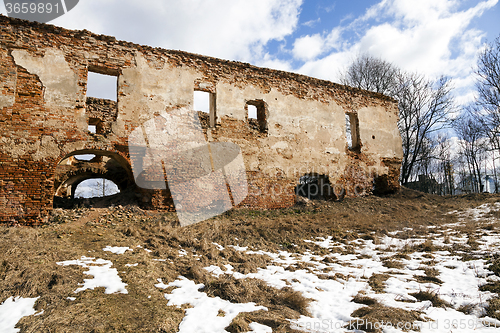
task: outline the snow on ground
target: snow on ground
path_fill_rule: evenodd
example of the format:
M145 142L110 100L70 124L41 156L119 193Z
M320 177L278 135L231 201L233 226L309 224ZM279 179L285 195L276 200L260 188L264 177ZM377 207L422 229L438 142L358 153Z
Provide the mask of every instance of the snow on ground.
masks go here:
M82 256L81 259L58 262L56 264L65 266L70 265L78 265L89 269L84 274L92 275L94 279L84 279L84 282L81 287L75 290L75 293L88 289L93 289L97 287L105 287L105 294L111 294L117 292L127 294L126 284L122 282L122 281L118 274L117 268L110 268L113 264L111 261L102 259L94 259L96 258Z
M293 328L310 332L346 332L349 321L361 319L350 317L351 313L364 305L353 303L352 298L360 292L379 301L383 305L405 309L422 311L429 321L412 323L401 322L383 326L385 332L403 332L403 328L419 330L423 332L450 332L459 329L460 332L497 332L500 328L500 321L488 317L484 317L488 299L496 294L479 291L479 287L491 280L499 279L487 268L486 261L481 259L465 261L445 250L433 252L429 261L429 253L421 252L410 253L407 259L401 259L404 268L386 268L381 260L396 254L406 246L413 246L424 243L427 239L399 239L386 236L376 245L370 240L357 239L348 244L356 247L355 254L332 253L325 256L318 256L306 251L302 256L284 251L276 253L261 251L252 251L238 245L229 246L248 255L265 254L272 258L276 265L269 265L265 269L259 268L257 273L242 274L234 271L232 265L224 265L224 269L214 265L204 268L216 277L227 274L239 279L246 278L255 278L263 280L273 287L282 288L288 285L305 296L314 300L309 307L311 317L302 316L300 319L292 321ZM479 255L497 252L500 247L499 233L486 229L482 236L477 240L478 250L472 252ZM500 203L492 205L483 205L460 214L463 219L479 220L491 210L500 208ZM429 301L419 301L410 294L425 291L437 294L441 299L450 304L447 308L436 307ZM376 273L384 273L389 274L384 293L375 293L368 284L369 277ZM467 244L467 236L449 237L447 243L436 233L433 245L442 247ZM304 241L313 243L325 249L344 248L345 244L334 242L331 237L320 238ZM431 267L437 271L441 284L430 282L424 283L418 282L418 278L425 278L424 269ZM287 270L287 266L297 266L300 262L308 264L308 269ZM472 313L468 315L457 311L462 306L473 306ZM442 227L452 235L455 225ZM347 278L335 278L338 272ZM327 275L331 279L319 278L320 275ZM330 257L327 263L325 257ZM431 260L433 266L428 266Z
M432 245L440 247L440 251L422 252L413 252L399 258L403 268L388 268L383 264L383 260L397 254L405 248L416 246L426 242L426 238L402 239L396 238L399 231L383 238L376 244L371 240L356 239L347 244L335 242L332 237L303 240L334 252L320 256L307 251L299 255L285 251L275 253L251 249L237 245L227 245L247 255L268 255L275 264L259 269L257 273L241 274L228 264L221 267L214 265L204 268L216 277L226 274L238 279L249 278L261 279L271 286L278 288L289 286L312 300L309 307L311 317L304 316L291 322L291 327L308 332L347 332L350 321L362 321L349 315L357 309L365 306L351 301L360 292L386 306L421 311L427 320L422 322L374 323L388 333L408 331L435 332L497 332L500 328L500 321L484 316L487 300L496 294L480 291L478 287L498 278L487 268L486 260L480 259L465 261L445 249L456 244L464 246L468 241L467 235L458 235L456 227L462 225L465 220L490 220L486 215L492 210L500 210L500 202L492 205L485 204L458 214L462 222L439 227L431 226L432 233L426 236L432 238ZM199 291L203 286L180 276L176 281L166 285L160 282L158 288L178 287L165 295L171 305L191 304L194 308L186 310L186 315L180 327L180 332L221 332L241 310L235 310L221 319L216 312L225 306L236 307L237 305L215 298L211 298ZM498 251L500 247L499 233L491 230L485 230L477 240L478 249L471 252L479 256ZM425 291L436 294L450 305L445 308L433 306L432 301L420 301L410 294ZM374 274L387 274L384 293L376 293L369 285L369 278ZM425 282L425 268L433 268L442 282ZM254 332L272 332L269 327L252 322ZM205 318L204 325L208 322L213 323L210 330L200 328L198 318ZM469 315L457 310L463 306L471 306L473 310ZM287 270L288 266L295 267L306 262L308 269ZM354 253L342 253L348 245L354 247ZM221 245L214 243L218 249L224 249ZM255 311L251 305L246 311ZM188 255L182 249L179 254Z
M424 333L459 332L500 332L500 321L485 316L485 308L489 299L497 294L480 291L479 286L500 279L488 270L488 264L483 258L500 250L500 231L490 229L477 230L475 242L477 247L468 251L477 257L466 261L451 249L455 246L467 247L470 240L467 235L461 234L455 229L469 220L486 222L495 218L488 213L500 210L500 203L487 204L462 212L450 212L458 215L461 222L442 226L431 226L429 237L437 250L403 252L405 248L426 245L426 238L398 239L398 233L406 231L395 232L376 241L361 239L337 242L331 236L303 240L329 251L325 256L308 251L297 253L282 251L274 253L237 245L225 245L248 256L257 255L268 255L273 263L255 273L243 274L235 271L231 265L204 267L215 277L230 275L237 279L252 278L261 279L274 288L290 287L312 300L309 306L310 316L302 316L296 320L291 320L291 327L306 332L326 333L352 331L345 327L351 322L362 320L350 316L354 311L366 305L353 303L353 297L360 293L386 306L421 311L426 321L411 323L373 323L388 333L419 330ZM203 286L180 275L175 281L165 284L159 279L155 287L166 290L165 297L170 306L191 305L185 311L185 316L179 327L179 332L225 332L224 328L240 313L267 309L252 303L238 304L216 297L210 297L201 291ZM86 279L74 293L103 286L106 294L128 292L111 261L83 256L79 259L59 262L58 265L78 265L88 269L84 274L93 275L93 279ZM18 332L13 326L24 316L35 314L33 307L36 299L10 298L0 305L0 328L6 328L2 332ZM429 301L419 301L413 294L426 291L437 295L450 306L437 308ZM375 274L384 274L386 278L383 293L378 293L369 285L369 279ZM250 323L250 327L254 333L264 333L273 332L270 327L257 323ZM107 246L102 250L122 255L132 248ZM389 257L400 263L390 269L385 263ZM180 248L178 256L199 256ZM426 279L429 268L436 273L437 280ZM458 311L464 305L473 310L468 314ZM221 244L212 243L220 250L225 249ZM124 265L131 268L139 264L133 263ZM151 259L158 261L167 261L167 259Z
M462 332L496 332L500 327L500 322L492 318L484 317L487 300L496 294L479 291L480 286L498 278L489 271L485 260L479 259L466 261L446 250L457 244L465 247L469 240L467 235L459 234L456 228L464 224L465 220L486 221L492 218L486 214L500 209L500 203L487 204L462 212L450 212L458 215L461 222L438 227L430 226L432 242L439 250L428 252L411 252L398 258L401 268L389 268L384 265L384 260L401 252L404 248L413 247L426 242L426 238L399 239L396 235L407 230L392 233L375 243L371 240L357 239L347 243L335 242L332 236L303 240L331 251L325 255L317 255L309 251L300 254L283 251L275 253L244 247L234 244L228 246L247 255L268 255L274 264L258 269L257 273L241 274L228 264L221 267L213 265L204 268L215 276L231 275L236 279L251 278L259 279L276 288L289 286L312 300L309 307L310 317L304 316L291 322L292 328L309 332L346 332L350 322L362 319L350 317L352 313L365 305L355 303L351 300L360 292L386 306L421 311L428 321L412 323L401 322L383 326L385 332L392 333L415 329L425 332L449 332L458 330ZM235 304L217 297L210 297L199 290L204 287L180 275L175 281L165 285L159 278L156 287L162 289L174 289L165 294L168 304L178 306L189 303L192 307L185 310L185 316L179 328L180 332L222 332L240 312L248 312L266 308L251 303ZM82 257L82 259L57 263L63 265L79 265L90 269L86 274L94 275L94 279L86 279L84 285L74 292L106 286L106 293L126 292L125 285L120 279L115 269L110 268L113 263L107 260ZM500 250L499 232L491 230L484 230L477 240L477 249L471 252L480 256ZM429 301L420 301L411 294L426 291L436 294L450 305L446 308L436 307ZM369 286L369 278L374 274L386 274L384 293L377 293ZM251 332L272 332L272 328L256 323L250 323ZM427 267L437 272L438 281L425 281ZM107 247L102 250L120 254L132 249L126 247ZM472 312L468 315L457 310L464 306L471 306ZM180 248L178 256L196 255ZM225 249L221 244L212 243L220 250ZM307 269L297 269L305 264ZM160 262L167 259L153 259ZM354 250L345 251L348 247Z
M34 298L10 297L0 305L0 332L5 333L15 333L21 330L14 327L22 317L32 315L36 313L36 312L33 308L38 297Z
M260 310L267 310L267 308L260 306L256 306L255 303L248 303L242 304L229 302L218 297L209 297L205 293L198 291L205 286L202 284L197 284L181 276L177 280L168 284L164 284L159 278L158 280L159 284L154 285L158 288L165 289L171 287L177 287L170 293L166 293L165 298L169 300L168 305L173 305L180 306L184 304L189 304L194 307L186 309L186 315L179 327L179 333L190 333L194 332L217 333L224 332L224 328L228 326L237 315L242 312L250 312ZM269 327L260 324L254 325L253 332L269 332Z
M458 214L458 216L462 218L462 220L466 218L474 220L486 219L485 215L486 215L492 211L496 211L500 210L500 202L497 202L492 204L486 203L474 208L466 210L461 212L455 211L450 212L447 214Z
M106 246L103 250L103 251L107 251L111 252L115 254L124 254L127 250L132 251L133 251L131 248L127 247L116 247Z

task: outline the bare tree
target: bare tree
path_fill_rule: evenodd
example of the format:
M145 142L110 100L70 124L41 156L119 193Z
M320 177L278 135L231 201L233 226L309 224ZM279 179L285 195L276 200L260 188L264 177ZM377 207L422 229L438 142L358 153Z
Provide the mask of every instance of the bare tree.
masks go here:
M440 183L443 184L440 194L444 195L447 194L454 194L455 187L454 170L452 160L451 147L451 143L447 136L438 136L438 142L436 156L437 156L439 173L441 176Z
M491 153L492 157L495 186L495 193L499 190L495 161L497 153L500 153L500 36L498 36L493 43L489 44L479 53L478 57L476 73L476 81L477 97L475 103L468 107L468 111L473 117L475 122L478 123L483 136L488 138L488 144L485 149Z
M452 88L449 79L442 77L434 81L426 79L422 74L404 72L394 65L386 61L369 55L363 54L353 61L341 78L342 83L362 89L383 93L396 99L399 103L399 121L398 126L402 137L404 154L403 158L400 178L403 185L408 183L420 163L425 161L426 142L433 137L433 133L441 129L449 123L448 114L455 108L451 92Z
M498 36L494 42L486 47L479 55L476 73L477 77L476 88L478 92L478 96L476 103L483 110L490 129L499 134L500 128L500 36Z
M398 125L402 138L404 152L401 171L401 181L403 185L408 183L414 169L419 162L424 149L424 144L431 136L435 132L441 129L449 124L448 114L454 109L454 102L451 93L452 89L449 79L442 77L435 81L428 80L424 76L413 73L401 73L398 77L398 89L395 97L399 103L399 115L400 117Z
M481 169L486 158L487 146L486 148L487 139L484 135L482 124L473 117L468 114L466 114L461 117L454 120L453 126L460 140L460 153L464 160L466 169L465 176L467 181L464 190L478 193L483 191L483 186L482 182Z
M424 192L442 195L449 194L453 194L455 189L454 180L454 175L451 151L451 143L447 136L443 133L438 134L424 139L422 145L422 150L420 156L412 173L412 178L419 178L418 182L411 185L411 188L419 190Z
M499 157L497 155L500 151L500 135L498 128L491 120L496 115L492 114L487 114L484 110L478 103L470 106L466 109L470 112L469 113L476 123L477 123L483 137L483 144L485 151L491 154L490 158L492 165L493 177L494 181L495 193L499 193L499 183L497 175L496 165L496 161ZM485 168L485 176L487 173L489 171Z
M484 50L479 53L476 74L476 87L478 94L474 105L470 106L469 110L479 122L483 125L485 134L489 136L493 148L500 151L500 142L499 138L500 134L500 35L493 43L487 45Z
M362 54L355 59L347 69L346 72L341 74L341 83L347 85L361 89L372 91L392 96L394 95L396 84L396 77L399 71L397 67L390 63L379 58L374 57L368 54Z

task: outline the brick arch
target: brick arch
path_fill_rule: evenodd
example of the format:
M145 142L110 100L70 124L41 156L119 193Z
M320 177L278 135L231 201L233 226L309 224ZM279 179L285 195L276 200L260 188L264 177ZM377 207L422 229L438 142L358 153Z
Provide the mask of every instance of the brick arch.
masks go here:
M77 185L87 179L100 178L107 179L114 182L118 187L122 191L135 184L130 164L127 159L116 152L92 149L83 149L74 151L61 158L56 167L53 194L57 196L69 198L74 198L74 193ZM88 161L78 160L73 156L80 155L89 155L89 153L96 156Z
M134 176L133 175L128 155L119 150L111 149L103 150L105 149L87 148L78 149L70 152L62 156L60 156L56 166L58 166L65 160L76 155L82 155L91 154L99 156L106 156L114 158L124 169L126 169L130 177Z

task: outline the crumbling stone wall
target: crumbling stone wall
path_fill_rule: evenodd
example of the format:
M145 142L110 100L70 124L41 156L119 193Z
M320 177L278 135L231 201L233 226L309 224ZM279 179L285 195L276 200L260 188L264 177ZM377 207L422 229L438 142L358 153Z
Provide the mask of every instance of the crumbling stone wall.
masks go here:
M96 134L104 135L109 134L112 130L112 125L116 120L118 111L117 104L115 101L91 97L87 97L86 102L86 113L88 116L88 125L95 125Z
M145 207L174 209L168 190L145 190L136 186L132 173L127 138L134 129L162 112L193 105L193 91L198 90L210 93L210 114L201 116L205 138L210 142L233 142L241 147L249 185L249 194L240 206L259 208L276 208L294 205L300 177L306 175L320 175L338 195L370 194L374 188L381 193L398 189L399 168L402 156L401 140L397 126L398 114L396 101L385 96L297 74L257 67L245 63L228 61L189 53L137 45L87 31L73 31L53 26L0 16L0 223L33 225L43 223L52 208L55 194L70 195L69 187L85 179L103 175L120 183L121 189L133 189ZM87 97L88 71L117 76L117 102ZM349 149L346 140L346 113L355 121L356 149ZM79 154L96 154L96 159L86 162L76 161L72 157ZM257 107L258 119L248 119L248 105ZM89 132L89 124L95 126L96 133Z

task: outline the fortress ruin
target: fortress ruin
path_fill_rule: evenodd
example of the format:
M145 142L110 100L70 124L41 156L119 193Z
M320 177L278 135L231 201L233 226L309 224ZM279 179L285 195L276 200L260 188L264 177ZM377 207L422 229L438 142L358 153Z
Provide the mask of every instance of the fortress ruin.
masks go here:
M238 206L254 208L280 208L295 205L297 189L301 179L314 179L331 190L324 197L392 192L399 188L399 173L402 156L401 139L397 125L398 113L397 103L389 97L293 73L269 69L180 51L168 50L119 41L113 37L94 34L88 31L73 31L51 25L0 16L0 222L6 224L38 225L47 221L55 198L72 198L78 184L87 179L104 178L112 181L122 190L132 191L144 208L174 210L169 190L144 189L137 185L132 172L128 138L132 131L161 112L193 107L194 91L209 93L210 113L199 113L206 142L230 142L240 146L248 182L248 195ZM87 97L87 79L90 72L116 77L117 101ZM77 159L81 154L94 154L91 160ZM256 108L256 119L250 118L248 109Z

